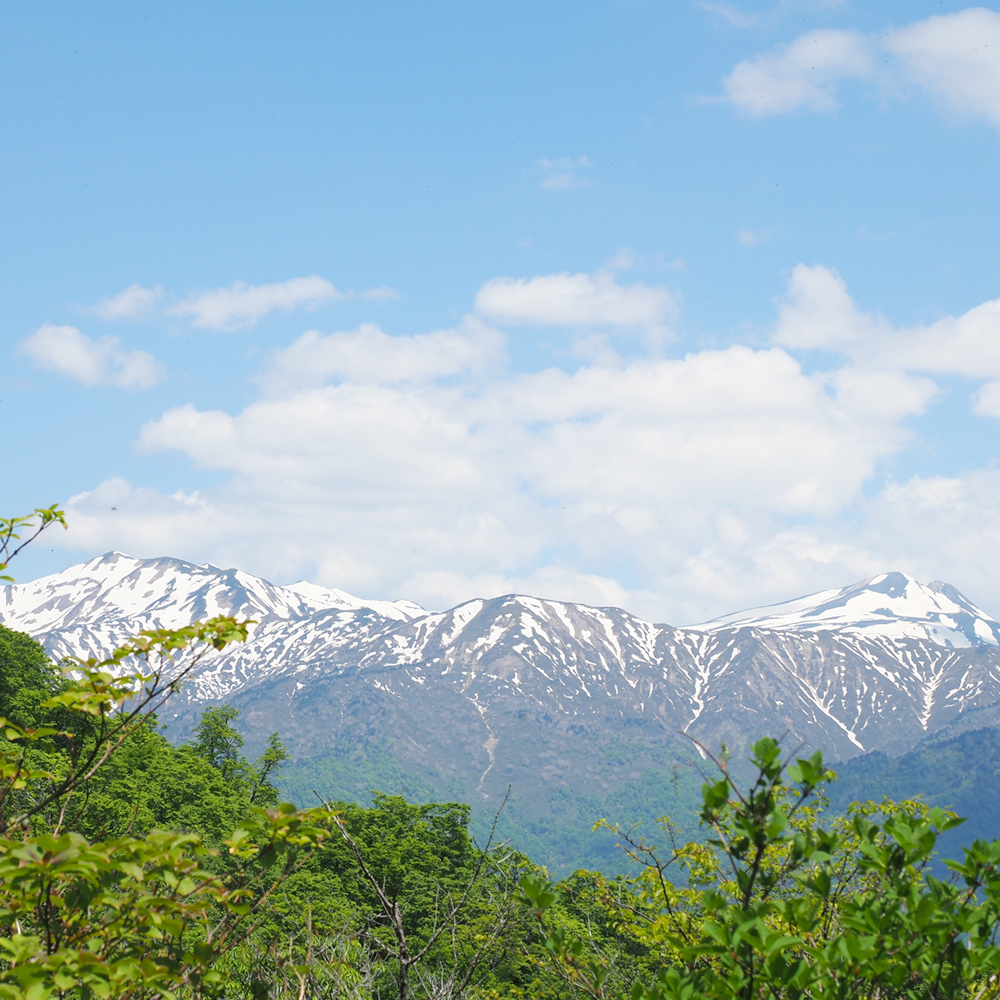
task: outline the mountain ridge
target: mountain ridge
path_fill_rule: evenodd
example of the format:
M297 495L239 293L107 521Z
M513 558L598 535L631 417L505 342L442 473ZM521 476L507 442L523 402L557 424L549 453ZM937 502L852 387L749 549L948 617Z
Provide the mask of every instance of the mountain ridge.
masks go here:
M902 573L889 571L836 590L829 590L776 604L718 617L697 627L710 630L736 624L751 624L764 628L793 628L801 630L832 628L894 637L923 638L953 646L1000 645L1000 625L950 584L937 581L924 585Z
M187 624L194 617L223 613L258 619L246 642L207 656L160 716L173 740L186 739L205 706L226 703L237 706L249 749L262 748L270 732L280 731L295 756L283 786L300 804L313 797L357 799L373 788L418 797L469 801L483 815L513 786L504 835L555 869L605 863L592 855L590 828L602 816L628 824L670 814L693 829L700 761L693 740L713 748L725 741L739 760L748 744L765 733L823 750L830 760L846 760L876 750L898 757L932 734L1000 713L1000 625L948 584L929 588L902 574L883 574L841 589L691 627L649 623L625 611L517 595L475 599L438 613L408 603L368 601L324 588L281 588L240 571L109 554L55 575L0 591L0 623L34 634L55 658L105 654L140 628Z
M512 699L574 717L602 712L655 719L674 730L716 741L734 734L734 711L846 757L866 750L911 744L962 713L1000 702L1000 625L949 584L924 585L900 573L881 574L846 587L681 628L646 621L624 611L518 595L474 599L442 612L429 612L410 602L369 601L306 583L282 588L240 571L170 559L141 560L112 552L58 574L0 590L0 622L38 637L54 656L104 654L139 628L177 626L213 614L241 614L259 619L247 643L208 660L186 687L186 707L234 698L262 684L281 684L294 675L295 692L322 678L355 676L388 692L405 675L413 685L456 684L468 697Z

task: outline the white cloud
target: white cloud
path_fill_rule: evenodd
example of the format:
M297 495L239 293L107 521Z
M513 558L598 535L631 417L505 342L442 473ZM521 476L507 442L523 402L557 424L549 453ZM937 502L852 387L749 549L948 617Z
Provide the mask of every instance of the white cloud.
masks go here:
M588 326L599 325L633 327L659 326L674 318L677 304L668 289L640 284L620 285L611 271L599 271L592 274L553 274L524 279L500 278L489 281L476 294L475 305L476 311L501 325L526 324L546 326Z
M973 396L973 411L979 415L1000 418L1000 380L991 380L983 385Z
M115 296L102 298L92 309L99 317L106 320L125 319L141 320L149 318L156 309L163 296L163 287L146 288L138 284L133 284Z
M582 170L588 169L593 166L587 156L582 156L577 158L564 157L549 159L544 158L536 161L536 168L542 173L541 187L545 190L559 191L577 189L585 186L590 182L580 174Z
M917 478L872 489L877 471L917 440L908 425L940 395L934 374L977 371L986 382L974 401L979 413L1000 416L1000 364L994 302L923 327L907 329L860 309L835 271L802 265L791 274L770 347L697 351L678 358L640 357L610 365L583 363L576 369L511 374L503 366L503 335L472 318L456 329L394 338L372 325L348 333L306 334L267 363L260 398L235 413L179 405L143 427L139 444L145 452L175 451L222 480L206 492L165 495L112 479L72 502L68 543L94 550L110 547L244 567L279 581L304 577L374 597L409 597L431 608L516 590L570 600L619 604L652 618L678 623L836 585L892 568L953 582L987 605L1000 586L1000 473L987 469L952 478ZM821 350L806 371L792 351ZM539 317L522 303L511 315Z
M234 330L252 326L268 313L278 309L288 311L304 307L314 307L323 303L345 298L330 282L317 275L257 286L238 281L229 287L201 292L170 308L171 314L190 319L195 327L219 330Z
M904 483L890 484L862 508L862 526L857 539L870 550L883 555L883 566L893 563L924 580L941 579L951 583L980 603L997 612L1000 594L1000 471L990 467L972 470L960 476L916 476Z
M867 37L857 32L826 29L802 35L789 44L739 63L723 82L727 99L745 113L754 116L784 113L795 110L827 111L836 107L838 81L844 78L868 79L872 76L872 44Z
M286 349L278 352L260 380L261 387L270 394L324 384L330 380L363 383L423 382L464 372L479 373L498 365L504 358L503 335L470 317L460 330L446 330L415 336L388 336L376 324L363 324L356 332L326 334L315 331L307 332Z
M45 324L21 342L20 351L28 355L39 367L58 373L88 386L111 385L127 388L147 388L164 378L165 371L152 355L139 350L125 351L117 337L103 337L95 342L75 327Z
M656 617L705 617L728 599L729 584L715 597L690 585L723 550L764 544L788 517L830 518L854 499L880 459L892 454L908 439L898 420L921 410L927 396L879 381L806 374L783 349L705 351L674 360L639 359L615 368L582 366L577 372L548 371L449 384L414 380L379 363L393 352L408 353L424 376L446 373L449 352L476 358L484 351L481 334L470 328L418 338L389 338L374 327L351 334L300 341L282 363L354 378L334 385L300 387L289 381L236 414L179 406L144 427L140 443L144 451L179 450L198 466L229 474L229 481L207 494L164 497L114 484L116 515L105 515L107 499L82 498L73 510L76 539L144 552L168 552L239 565L280 578L304 574L363 593L408 596L433 607L478 594L531 589L567 599L622 603ZM764 590L802 583L790 569L773 573ZM627 590L615 576L624 559L639 583Z
M887 50L897 56L903 64L905 76L931 93L948 109L962 115L984 118L1000 128L1000 13L980 7L949 14L931 17L904 28L888 32L884 43Z
M847 291L846 284L837 272L821 266L810 267L799 263L794 269L788 284L787 295L780 309L774 342L786 347L801 349L820 349L846 352L852 345L875 340L891 333L891 326L883 319L862 314Z
M793 272L774 336L774 343L791 348L835 351L867 367L959 375L974 379L1000 378L1000 299L988 301L957 317L945 317L929 325L910 328L896 328L882 317L861 312L850 296L843 281L837 273L827 268L798 265Z
M700 0L697 4L698 8L721 17L731 26L739 28L746 28L751 27L758 23L760 19L759 14L742 11L731 4L724 2L710 2L710 0Z
M849 78L879 83L884 91L903 95L907 83L928 91L945 109L961 116L983 118L1000 128L1000 13L979 7L932 17L876 35L829 29L805 33L788 44L740 62L723 81L725 99L750 116L780 114L800 110L824 112L836 108L838 83Z

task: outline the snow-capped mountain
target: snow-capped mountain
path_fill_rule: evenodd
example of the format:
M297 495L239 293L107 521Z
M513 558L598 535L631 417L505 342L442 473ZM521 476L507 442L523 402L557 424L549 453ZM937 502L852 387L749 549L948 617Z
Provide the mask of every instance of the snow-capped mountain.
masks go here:
M363 601L339 590L328 590L303 581L283 588L240 571L167 558L139 560L115 551L27 584L0 587L0 624L42 637L54 657L104 655L140 629L178 627L223 614L271 620L298 621L324 609L353 610L367 608L390 620L407 620L427 614L424 609L410 602Z
M168 719L180 735L206 703L235 702L253 736L281 730L304 760L371 747L438 785L457 778L485 794L519 774L534 780L606 780L593 760L597 747L633 745L639 733L648 746L674 745L678 733L738 748L764 734L787 735L842 759L874 748L898 753L968 711L1000 703L1000 625L947 584L923 584L896 572L841 589L684 628L646 622L619 609L590 607L517 595L467 602L446 612L429 613L411 603L368 601L305 584L279 588L242 572L166 559L138 560L114 552L54 576L0 590L0 623L34 634L56 656L105 653L142 627L181 624L223 612L257 618L248 642L207 658L171 705Z
M826 630L891 639L926 639L938 644L957 648L981 645L1000 645L1000 625L953 587L937 581L924 585L901 573L883 574L842 589L827 591L779 604L717 618L700 627L710 630L736 625L779 630L807 631Z

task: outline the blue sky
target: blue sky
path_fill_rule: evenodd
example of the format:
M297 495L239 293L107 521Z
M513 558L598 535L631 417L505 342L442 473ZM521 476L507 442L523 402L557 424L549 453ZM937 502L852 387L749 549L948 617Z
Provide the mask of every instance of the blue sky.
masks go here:
M21 557L21 581L111 549L235 565L282 583L305 578L372 597L417 599L430 608L511 590L612 605L678 624L895 569L950 581L1000 614L1000 475L995 468L1000 397L1000 195L1000 12L948 3L635 3L201 4L8 5L0 17L1 335L0 414L8 446L0 496L5 513L69 501L71 529Z

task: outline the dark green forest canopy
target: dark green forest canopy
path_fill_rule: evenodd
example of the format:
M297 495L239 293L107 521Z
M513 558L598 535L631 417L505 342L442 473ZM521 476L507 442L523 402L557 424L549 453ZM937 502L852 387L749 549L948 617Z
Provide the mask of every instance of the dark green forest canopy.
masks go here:
M201 833L208 843L219 845L245 815L255 790L258 803L269 805L277 801L277 789L265 781L265 787L257 789L258 769L238 754L221 764L202 740L176 747L158 732L156 716L149 716L110 758L80 797L86 801L76 820L76 828L90 839L131 835L142 836L154 828ZM44 723L72 729L77 740L87 740L86 720L60 709L42 709L42 703L66 684L65 674L50 661L44 649L28 636L0 626L0 714L23 726L36 727ZM203 724L223 734L227 731L238 747L243 741L230 725L234 716L227 710L208 709Z
M50 660L42 646L25 634L0 626L0 716L23 726L34 726L40 724L39 711L41 703L61 688L63 681L63 674Z

